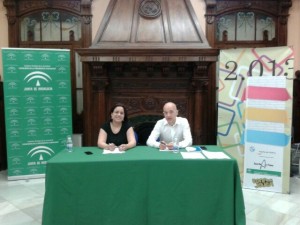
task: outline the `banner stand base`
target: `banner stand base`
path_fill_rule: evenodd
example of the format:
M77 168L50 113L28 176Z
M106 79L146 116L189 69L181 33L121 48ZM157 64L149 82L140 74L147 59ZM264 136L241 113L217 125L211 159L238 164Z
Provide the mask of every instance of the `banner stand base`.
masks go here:
M7 176L7 178L9 181L22 180L37 179L41 178L45 178L45 174L32 174L34 175L30 175L14 176Z

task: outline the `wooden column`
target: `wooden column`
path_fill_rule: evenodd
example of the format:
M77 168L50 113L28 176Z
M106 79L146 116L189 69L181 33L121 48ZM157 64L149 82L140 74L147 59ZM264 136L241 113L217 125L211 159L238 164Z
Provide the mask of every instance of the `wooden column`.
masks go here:
M92 0L82 0L81 3L81 15L83 23L82 24L82 32L83 36L82 43L82 47L88 47L91 45L92 41L92 19L91 8Z
M207 67L206 63L196 63L195 65L194 72L192 80L192 84L194 87L195 92L194 97L194 122L193 131L194 137L193 144L206 144L207 121L208 117L207 110L208 112L207 95L208 78L207 75Z
M92 145L96 145L100 127L106 120L107 116L108 109L107 96L107 92L106 90L109 84L109 79L106 72L104 65L105 64L99 63L93 65L93 72L91 80L92 86L91 106L93 109L91 113L92 115L89 119L93 118L91 122L92 132L90 135L91 136L91 140L90 144Z
M5 0L4 2L3 0L3 4L6 8L7 12L8 27L9 47L18 47L19 43L19 32L17 12L16 13L17 7L15 6L17 6L15 1L11 1Z

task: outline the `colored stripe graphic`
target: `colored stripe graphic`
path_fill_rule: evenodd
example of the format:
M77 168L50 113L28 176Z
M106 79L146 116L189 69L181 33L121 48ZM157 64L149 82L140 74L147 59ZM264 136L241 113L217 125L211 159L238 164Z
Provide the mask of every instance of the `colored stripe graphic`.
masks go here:
M255 169L247 168L246 172L250 174L256 174L265 175L274 176L281 177L282 173L279 171L275 171L263 170Z
M272 122L279 123L283 123L287 124L288 122L288 116L286 111L284 110L268 109L250 108L246 108L246 114L245 112L246 119L251 120L259 121Z
M245 89L242 97L242 101L244 101L247 99L252 99L269 100L286 101L291 98L289 94L285 88L281 88L265 87L258 87L250 86L246 88Z
M261 131L251 130L246 130L245 135L246 141L249 142L264 144L269 145L282 146L286 146L289 142L289 136L286 135L282 133L270 132Z

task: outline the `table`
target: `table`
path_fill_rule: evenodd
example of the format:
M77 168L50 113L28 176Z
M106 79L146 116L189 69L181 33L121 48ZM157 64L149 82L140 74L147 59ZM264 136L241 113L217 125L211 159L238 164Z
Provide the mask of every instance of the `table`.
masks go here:
M237 162L233 159L183 159L180 153L176 154L171 152L161 152L157 149L145 146L138 146L122 154L103 154L101 149L93 147L74 148L74 152L70 153L63 150L47 162L46 170L45 193L42 225L153 225L246 225L244 203ZM223 151L218 146L207 146L208 151ZM90 155L85 154L86 150L94 153Z

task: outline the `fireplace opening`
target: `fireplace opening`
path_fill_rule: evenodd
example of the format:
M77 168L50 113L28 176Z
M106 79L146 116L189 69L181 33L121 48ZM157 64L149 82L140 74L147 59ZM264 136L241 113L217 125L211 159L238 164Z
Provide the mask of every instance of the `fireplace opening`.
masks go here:
M137 145L146 145L147 140L153 129L155 125L155 123L153 122L148 122L140 124L139 125L134 127L134 131L136 132L137 136Z
M135 133L136 133L137 137L137 145L141 146L142 145L146 145L146 142L149 136L155 125L158 120L163 118L162 116L152 115L143 115L141 116L137 116L129 119L130 123L133 125Z

